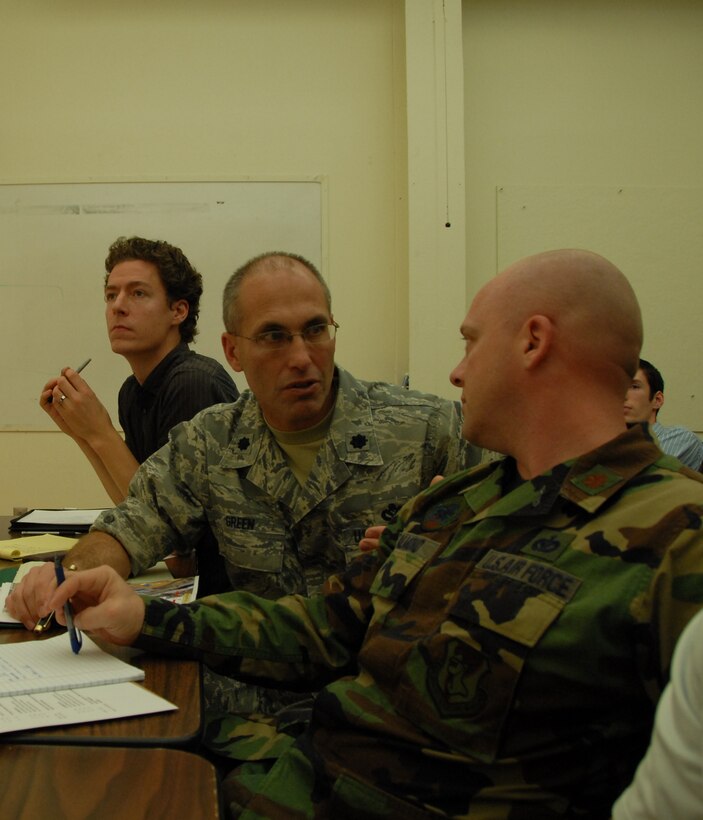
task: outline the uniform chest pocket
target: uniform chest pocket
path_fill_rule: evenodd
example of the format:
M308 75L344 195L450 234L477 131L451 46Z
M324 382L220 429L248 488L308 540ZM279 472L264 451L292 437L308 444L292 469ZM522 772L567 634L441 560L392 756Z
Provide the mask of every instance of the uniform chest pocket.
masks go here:
M358 553L358 544L368 527L376 525L387 525L392 522L407 499L415 495L417 491L399 489L395 487L379 487L377 492L369 492L367 488L362 489L354 486L346 489L347 493L329 497L326 501L326 517L331 530L339 535L334 536L345 551Z
M515 698L516 688L530 651L558 618L569 598L506 573L502 574L477 565L465 579L449 603L444 619L433 632L415 643L408 657L398 700L400 710L409 718L443 743L447 743L482 761L492 762L499 753L505 722ZM572 594L578 588L579 580L569 575ZM541 564L520 558L528 564Z
M247 570L276 573L281 571L285 546L285 533L282 528L269 527L261 528L247 528L228 529L220 543L220 551L230 565Z

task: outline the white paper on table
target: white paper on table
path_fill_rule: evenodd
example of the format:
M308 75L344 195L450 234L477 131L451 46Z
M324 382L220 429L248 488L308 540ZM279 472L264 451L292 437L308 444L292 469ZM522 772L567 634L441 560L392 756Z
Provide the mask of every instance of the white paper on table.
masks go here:
M5 624L19 624L21 622L10 615L5 608L6 599L13 587L13 582L3 582L0 586L0 625Z
M86 526L92 525L99 514L103 512L104 508L92 509L81 509L67 508L65 509L35 509L21 516L14 522L13 526L20 529L25 525L58 526Z
M137 684L130 682L82 688L0 697L0 733L71 724L97 721L176 710L177 706Z
M144 678L144 671L104 651L84 634L81 652L75 655L71 650L69 633L66 632L53 638L0 645L0 693L16 695L72 688L90 687L111 683L140 680Z

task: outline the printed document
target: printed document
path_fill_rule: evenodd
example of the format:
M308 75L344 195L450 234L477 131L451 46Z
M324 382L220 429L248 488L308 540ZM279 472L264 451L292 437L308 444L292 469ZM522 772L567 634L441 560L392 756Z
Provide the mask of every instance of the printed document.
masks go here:
M135 683L119 683L75 689L71 689L22 695L0 696L0 733L126 717L175 710L175 705Z
M72 652L68 633L50 639L0 645L0 733L25 729L129 716L177 709L174 705L134 683L128 682L144 679L144 672L104 651L84 634L82 651L77 655Z

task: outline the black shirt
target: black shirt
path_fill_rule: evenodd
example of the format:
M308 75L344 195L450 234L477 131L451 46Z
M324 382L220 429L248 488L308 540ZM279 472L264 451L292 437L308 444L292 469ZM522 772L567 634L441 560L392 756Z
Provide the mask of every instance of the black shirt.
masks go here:
M140 463L167 442L170 429L179 422L189 420L199 411L214 404L235 402L239 395L238 389L223 366L212 358L195 353L183 342L169 353L148 376L141 386L133 374L122 385L118 398L119 421L124 431L126 444L136 459Z

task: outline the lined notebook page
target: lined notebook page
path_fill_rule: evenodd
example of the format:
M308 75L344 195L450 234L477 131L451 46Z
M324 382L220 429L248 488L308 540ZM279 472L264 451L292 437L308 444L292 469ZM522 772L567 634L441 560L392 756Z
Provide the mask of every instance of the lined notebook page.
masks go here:
M130 681L144 680L144 671L122 661L99 648L90 638L83 634L83 645L79 654L74 654L71 649L69 636L67 632L50 639L0 645L0 692L4 696L36 693Z

